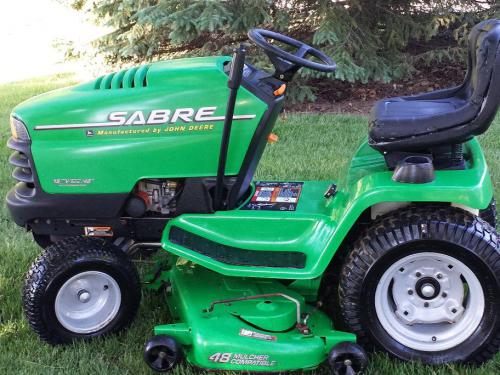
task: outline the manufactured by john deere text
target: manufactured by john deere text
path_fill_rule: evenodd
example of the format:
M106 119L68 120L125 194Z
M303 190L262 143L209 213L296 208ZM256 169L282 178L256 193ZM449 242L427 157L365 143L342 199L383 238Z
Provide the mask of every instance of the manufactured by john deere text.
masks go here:
M358 147L345 179L326 181L253 181L253 175L285 98L286 85L302 66L327 73L335 71L335 63L321 51L283 35L260 29L251 30L248 37L268 54L276 72L268 74L245 62L245 48L236 49L233 57L211 57L174 60L144 65L103 76L91 82L41 95L15 107L11 117L13 177L20 182L7 195L7 205L16 223L31 231L37 243L45 249L28 273L23 296L28 321L41 338L53 345L101 336L121 330L132 321L140 300L140 282L130 257L162 247L170 255L146 281L152 289L164 290L173 322L154 327L155 336L147 342L143 358L156 371L171 371L184 355L188 362L200 368L267 372L317 368L326 360L335 374L362 371L368 359L362 347L383 350L402 360L417 360L433 364L453 362L482 363L499 351L500 258L492 184L481 148L475 136L488 130L500 102L500 20L487 20L474 27L469 38L468 74L461 86L415 96L391 98L377 102L371 114L368 140Z

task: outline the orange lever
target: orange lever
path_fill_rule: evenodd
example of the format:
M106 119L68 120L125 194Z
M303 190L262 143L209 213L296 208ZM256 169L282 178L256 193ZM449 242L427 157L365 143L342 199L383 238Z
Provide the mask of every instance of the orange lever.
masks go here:
M279 96L284 94L286 89L286 84L282 84L279 88L274 91L274 95L276 96Z

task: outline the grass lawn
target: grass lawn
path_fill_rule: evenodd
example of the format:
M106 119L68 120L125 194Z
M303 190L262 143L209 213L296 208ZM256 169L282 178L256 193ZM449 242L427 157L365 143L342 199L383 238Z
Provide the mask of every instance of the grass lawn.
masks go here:
M20 294L25 272L40 250L25 231L19 228L10 220L6 209L2 203L0 209L0 374L49 374L56 373L73 374L134 374L149 373L142 359L143 344L150 335L154 325L168 320L166 308L160 296L144 292L142 304L136 320L129 330L119 335L88 343L80 343L67 347L51 347L39 341L29 327L22 313ZM268 147L257 173L257 179L334 179L341 175L357 145L366 135L366 118L357 116L323 115L289 115L286 122L280 119L275 131L280 137L279 142ZM2 199L13 184L10 174L11 168L7 161L10 151L4 146L9 136L8 116L14 105L32 96L70 83L71 76L56 76L45 79L41 79L0 86L0 195ZM389 359L385 354L373 355L368 374L500 374L500 355L481 368L469 368L453 366L428 367L417 364L405 364ZM481 137L496 187L498 196L500 184L500 117L486 136ZM188 374L197 373L187 366L181 366L173 373ZM315 373L327 373L321 369Z

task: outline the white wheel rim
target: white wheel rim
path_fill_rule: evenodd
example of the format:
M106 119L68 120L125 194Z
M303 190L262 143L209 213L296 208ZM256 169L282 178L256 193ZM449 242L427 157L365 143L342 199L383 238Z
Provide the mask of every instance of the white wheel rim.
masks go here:
M64 283L58 292L55 301L55 313L58 320L64 328L70 331L81 334L87 334L96 332L107 326L116 316L119 310L121 303L121 292L118 284L113 277L105 273L97 271L87 271L78 274L72 277Z
M483 289L477 277L465 264L453 257L439 253L429 252L422 252L402 258L392 265L382 276L377 286L375 297L375 305L377 316L382 326L391 337L403 345L416 350L430 352L447 350L460 344L470 337L478 327L484 314L485 302Z

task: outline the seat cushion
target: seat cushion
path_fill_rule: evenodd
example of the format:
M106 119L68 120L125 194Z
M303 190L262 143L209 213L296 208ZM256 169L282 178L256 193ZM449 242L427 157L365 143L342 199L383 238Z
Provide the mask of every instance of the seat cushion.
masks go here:
M387 141L431 133L455 126L463 124L473 119L477 112L477 109L472 108L466 100L456 97L443 98L430 100L420 99L414 99L411 97L396 97L378 101L372 109L370 120L370 138L376 141Z

